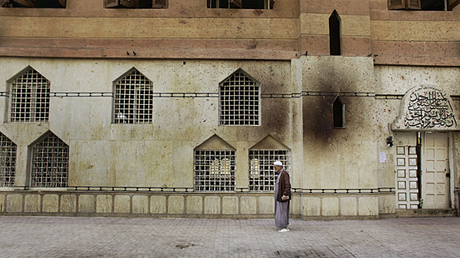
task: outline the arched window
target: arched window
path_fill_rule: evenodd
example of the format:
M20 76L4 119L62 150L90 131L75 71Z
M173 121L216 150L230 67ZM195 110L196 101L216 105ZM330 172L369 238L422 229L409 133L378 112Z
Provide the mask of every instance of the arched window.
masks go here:
M330 54L333 55L341 55L341 20L336 10L335 9L329 19L329 26L330 46Z
M29 67L17 77L11 81L10 88L10 122L47 122L49 117L50 87L50 82L33 68Z
M133 69L121 78L116 81L114 87L113 110L113 123L118 124L133 124L152 123L153 119L153 83L147 78L135 69Z
M227 192L235 190L236 153L235 149L215 134L199 146L194 149L194 191L211 192Z
M52 133L48 133L44 138L40 140L31 147L31 162L30 185L32 187L67 187L68 182L69 160L69 146Z
M270 150L266 149L264 150L251 149L249 152L250 171L249 172L249 191L274 191L274 187L276 182L276 176L275 171L273 167L273 162L277 160L281 161L283 164L283 168L287 171L289 171L289 156L287 150Z
M259 83L248 75L241 69L239 69L219 84L219 96L220 100L219 105L219 124L231 126L234 125L245 125L254 126L260 124L260 91Z
M14 185L15 179L16 161L17 145L8 138L2 133L0 133L0 147L1 145L0 152L0 187L13 187Z
M283 169L289 173L291 169L290 154L290 149L271 136L269 135L253 146L249 150L249 191L274 191L274 187L277 179L273 165L274 161L281 161L283 164Z

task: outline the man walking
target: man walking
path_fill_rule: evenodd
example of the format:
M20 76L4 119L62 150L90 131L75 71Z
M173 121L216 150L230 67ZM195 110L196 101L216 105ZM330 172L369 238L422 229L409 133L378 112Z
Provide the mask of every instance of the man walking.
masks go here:
M277 176L275 187L275 224L277 228L279 228L278 232L287 232L289 231L288 227L289 223L289 208L291 197L291 190L290 179L289 175L283 168L283 164L279 161L275 161L274 166Z

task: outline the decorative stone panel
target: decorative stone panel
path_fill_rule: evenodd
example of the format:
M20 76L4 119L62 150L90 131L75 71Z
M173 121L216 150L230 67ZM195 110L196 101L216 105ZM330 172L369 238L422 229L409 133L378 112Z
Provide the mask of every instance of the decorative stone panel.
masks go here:
M128 195L116 195L114 198L114 213L130 213L131 197Z
M357 214L357 199L356 197L352 197L346 198L348 197L344 198L341 198L340 201L340 212L341 216L356 216Z
M420 87L414 87L405 94L401 102L400 111L399 115L392 125L392 130L421 130L444 131L459 130L458 119L455 111L452 106L452 100L449 95L430 85L424 85Z
M249 215L250 214L255 214L257 213L257 209L256 202L257 202L256 197L252 196L242 196L240 199L240 210L241 214Z
M206 196L205 199L204 204L205 202L205 214L220 214L221 210L221 198L218 196Z
M23 195L19 194L10 194L8 195L7 196L7 207L6 211L9 212L22 212L23 210Z
M155 195L150 197L150 213L153 214L165 214L166 212L166 197L164 196L155 196Z
M144 214L148 213L148 196L144 196L134 195L136 196L132 196L132 213L135 214Z
M95 213L96 210L95 205L95 196L91 195L80 195L78 201L78 211L81 213Z
M168 214L183 214L184 212L184 196L177 196L173 195L168 197Z
M1 195L0 193L0 212L4 212L5 210L5 195Z
M322 216L338 216L339 214L339 198L333 197L325 197L327 198L322 198L322 207L321 212Z
M25 199L24 212L40 212L40 195L36 194L27 194L26 196L25 194Z
M60 212L67 213L72 213L76 212L77 202L77 197L75 194L61 195Z
M260 197L259 198L259 209L258 213L261 214L274 214L274 204L275 200L274 196L262 196ZM291 204L292 206L292 202L291 200Z
M52 213L56 213L59 212L59 195L55 194L46 194L41 198L43 198L42 203L43 201L42 208L42 212Z
M233 215L238 214L239 210L238 209L238 197L234 196L225 196L223 197L222 198L222 213L225 214L231 214Z
M201 196L188 196L186 199L186 208L187 214L202 214L203 210L203 197Z
M321 199L318 197L304 197L306 196L302 197L302 216L320 216L321 214Z
M98 195L96 198L96 212L99 213L111 213L112 211L113 199L112 195Z

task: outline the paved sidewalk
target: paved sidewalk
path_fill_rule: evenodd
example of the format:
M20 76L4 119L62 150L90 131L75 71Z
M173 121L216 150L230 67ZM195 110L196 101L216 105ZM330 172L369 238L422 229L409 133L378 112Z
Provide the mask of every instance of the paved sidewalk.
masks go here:
M436 218L407 218L372 220L325 221L312 221L292 220L291 231L284 233L277 232L272 219L231 220L227 219L181 219L70 217L0 217L0 257L220 257L404 257L460 257L460 217Z

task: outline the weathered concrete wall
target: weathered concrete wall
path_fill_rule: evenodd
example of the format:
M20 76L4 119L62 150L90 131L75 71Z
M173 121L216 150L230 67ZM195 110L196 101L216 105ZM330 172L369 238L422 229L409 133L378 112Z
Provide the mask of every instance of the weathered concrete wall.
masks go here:
M375 86L372 58L365 58L314 56L310 57L302 57L303 123L304 162L302 178L302 189L374 189L378 188L377 167L377 160L375 127L376 123L372 108L375 104L373 93ZM369 207L369 211L366 215L373 216L378 214L378 198L376 194L367 197L371 203L377 204L368 206L366 199L362 199L346 194L339 197L314 197L302 196L307 203L302 211L302 215L319 216L353 216L364 215L360 207ZM334 128L332 106L334 101L339 95L345 107L345 128ZM359 207L358 202L366 202ZM316 208L312 208L309 202Z
M163 93L212 93L211 97L154 97L153 123L140 125L132 124L112 124L112 97L70 97L51 97L49 122L37 124L33 123L6 123L7 97L1 98L1 120L5 121L0 127L0 131L18 145L18 170L16 181L17 186L27 185L26 178L28 146L49 130L63 140L70 148L70 163L69 186L89 185L101 186L193 187L193 149L215 134L239 151L237 159L237 179L238 187L247 187L248 149L269 135L291 149L293 144L292 135L291 98L261 98L261 126L218 126L218 100L217 96L219 83L240 67L261 83L261 93L290 93L291 77L290 62L234 62L212 61L132 61L52 60L31 60L2 58L1 81L5 82L1 91L7 93L7 81L29 65L45 77L51 82L51 92L103 92L110 93L114 90L112 82L133 67L137 69L153 82L154 92ZM299 186L299 181L294 185Z
M93 60L4 58L0 60L1 93L9 92L8 81L29 65L51 82L50 118L48 123L8 123L8 98L6 93L0 97L0 131L18 145L16 177L16 187L28 186L29 146L50 129L70 147L69 186L136 187L193 188L193 150L215 134L237 150L236 187L245 191L226 193L163 193L144 191L128 191L57 189L51 191L0 189L0 213L5 214L124 215L154 216L269 217L273 214L273 193L248 193L249 149L267 136L272 137L290 149L292 184L296 191L291 207L292 216L307 219L377 218L382 214L395 214L395 192L380 192L380 189L395 189L395 148L386 146L386 138L392 135L397 143L403 133L390 131L389 126L398 115L402 96L411 88L425 84L435 84L441 90L452 96L459 96L460 72L458 68L440 67L374 66L372 57L314 56L303 57L289 61L159 60ZM240 67L261 84L261 126L218 126L218 84ZM154 98L153 123L145 125L111 124L113 82L134 67L154 83L154 93L167 93ZM345 128L332 128L332 103L338 95L345 105ZM454 183L459 187L458 132L453 132ZM53 97L54 92L72 93L74 97ZM191 97L182 93L210 93L204 97ZM387 162L379 162L380 153L385 153ZM460 108L458 97L453 102L456 111ZM346 191L348 189L372 190L370 192ZM90 92L108 94L89 96Z

